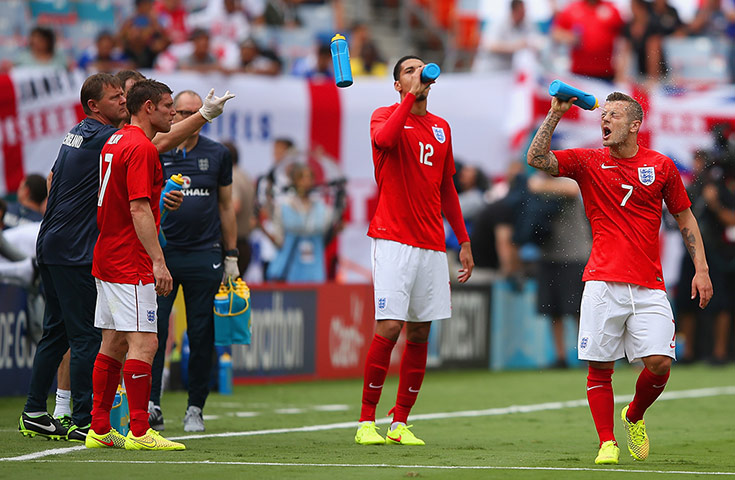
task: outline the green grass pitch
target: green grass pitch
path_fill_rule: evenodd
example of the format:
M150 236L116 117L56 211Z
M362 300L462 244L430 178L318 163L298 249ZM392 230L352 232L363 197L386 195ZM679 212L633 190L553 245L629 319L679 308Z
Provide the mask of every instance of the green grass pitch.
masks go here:
M475 371L428 372L411 418L416 435L428 442L426 447L360 446L353 444L362 386L360 380L346 380L248 386L236 386L233 395L211 394L204 412L207 430L204 435L185 434L181 423L186 404L185 392L165 392L162 405L166 421L165 437L180 439L188 448L183 452L149 452L69 448L80 445L21 436L16 426L25 398L0 398L0 479L122 478L333 479L467 479L471 478L538 479L735 478L735 367L714 368L699 365L675 367L664 395L645 416L651 443L651 454L645 462L636 462L627 453L623 429L617 416L624 403L631 399L638 370L620 364L613 378L616 400L616 435L622 449L619 466L594 466L598 438L585 400L585 370L501 372ZM386 384L377 415L385 415L395 399L398 378L390 377ZM49 409L53 411L53 395L49 398ZM388 423L380 423L383 434Z

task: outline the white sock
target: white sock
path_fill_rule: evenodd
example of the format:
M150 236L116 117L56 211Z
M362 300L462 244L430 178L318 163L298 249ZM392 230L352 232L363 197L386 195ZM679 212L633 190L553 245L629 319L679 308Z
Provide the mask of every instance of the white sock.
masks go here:
M71 391L69 390L57 389L56 393L56 397L55 408L53 416L56 418L66 415L67 416L71 416L70 402L71 400Z
M401 425L405 426L406 424L402 422L392 422L391 424L390 431L392 431L396 429L399 425Z

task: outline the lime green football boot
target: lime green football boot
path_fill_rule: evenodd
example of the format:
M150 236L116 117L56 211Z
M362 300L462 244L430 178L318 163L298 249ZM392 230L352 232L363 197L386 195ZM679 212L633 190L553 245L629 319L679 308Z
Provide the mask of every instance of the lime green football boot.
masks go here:
M375 426L375 422L366 421L361 423L355 435L355 443L362 445L371 445L386 444L385 440L377 431L379 428Z
M618 464L619 458L619 454L620 450L615 441L610 440L603 443L600 448L597 456L595 460L595 464L602 465L614 465Z
M621 412L621 416L625 429L628 449L632 457L637 460L642 461L648 457L649 453L649 439L646 430L644 420L642 419L634 423L629 421L626 416L630 405L626 405Z
M394 430L390 430L386 435L386 444L393 445L398 445L421 446L425 445L424 441L416 437L410 430L413 425L401 425L397 426Z

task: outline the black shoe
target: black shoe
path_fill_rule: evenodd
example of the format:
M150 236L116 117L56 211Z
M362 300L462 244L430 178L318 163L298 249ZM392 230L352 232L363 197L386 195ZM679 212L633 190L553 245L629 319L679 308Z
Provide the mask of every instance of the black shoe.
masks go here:
M58 440L65 439L67 434L67 430L58 420L47 413L42 414L36 417L31 417L24 411L19 420L19 431L25 436L33 437L37 435L45 437L49 439Z
M67 433L66 440L76 442L80 442L84 443L86 440L88 432L90 428L90 424L84 427L79 427L76 425L72 425L69 429Z
M164 431L164 420L162 412L160 406L156 405L150 405L148 410L149 414L149 423L151 428L157 431Z

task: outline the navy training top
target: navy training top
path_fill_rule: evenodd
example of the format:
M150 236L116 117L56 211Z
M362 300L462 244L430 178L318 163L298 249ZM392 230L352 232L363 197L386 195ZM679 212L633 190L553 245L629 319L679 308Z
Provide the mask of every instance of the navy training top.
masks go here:
M97 202L99 183L99 167L101 150L108 138L117 130L115 126L104 124L94 119L86 118L70 130L63 141L56 160L52 168L53 177L47 203L47 208L41 224L36 246L38 263L54 265L69 265L92 264L94 246L98 237L97 218Z
M204 250L212 248L221 248L222 233L219 213L218 188L232 184L232 162L229 150L220 143L200 135L194 148L190 150L174 150L160 155L164 173L164 180L175 174L181 173L185 178L183 193L185 197L181 206L177 211L169 212L162 225L168 246L186 250Z

